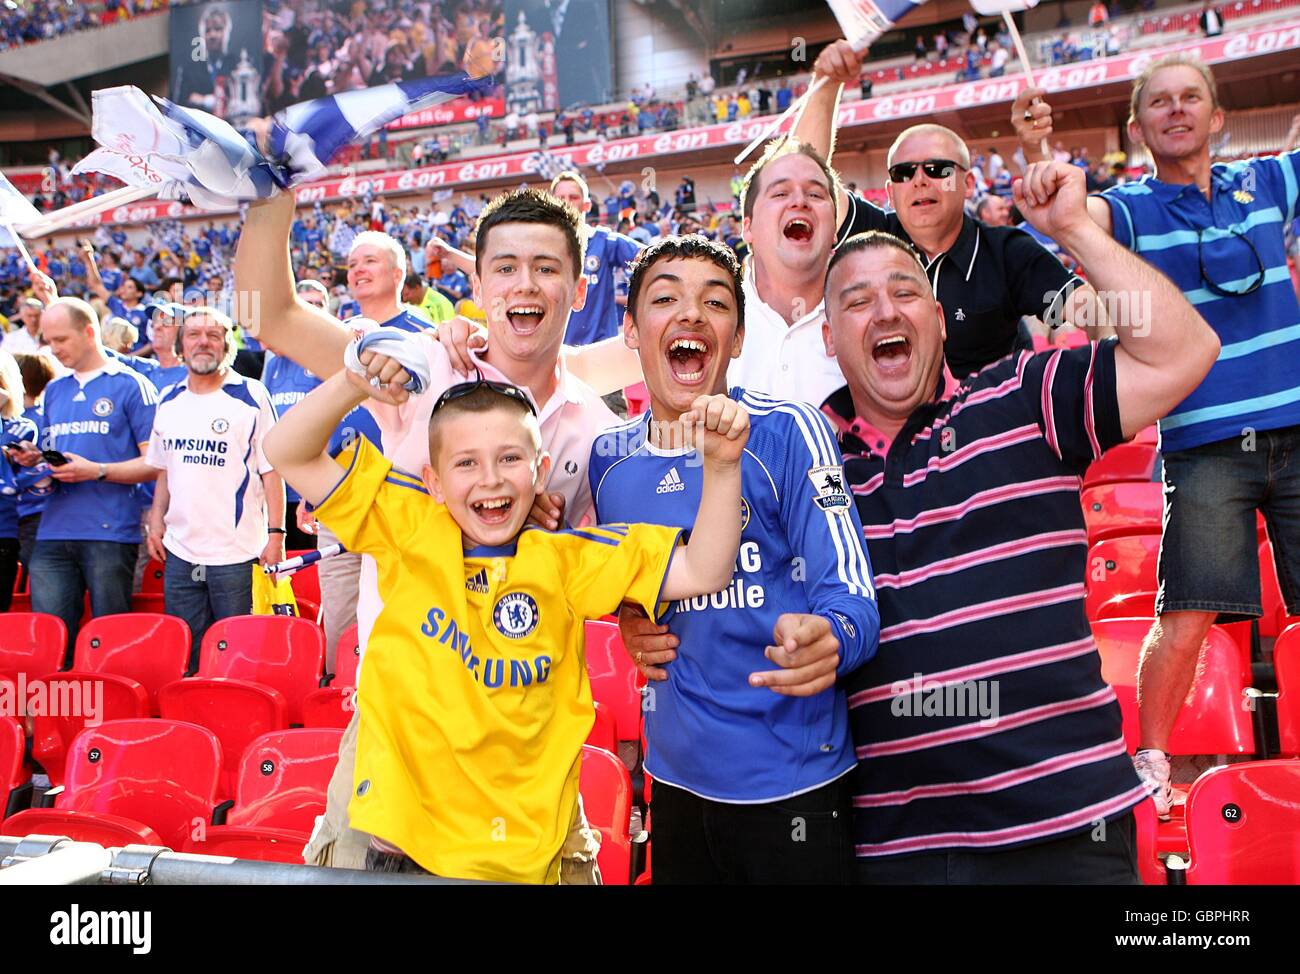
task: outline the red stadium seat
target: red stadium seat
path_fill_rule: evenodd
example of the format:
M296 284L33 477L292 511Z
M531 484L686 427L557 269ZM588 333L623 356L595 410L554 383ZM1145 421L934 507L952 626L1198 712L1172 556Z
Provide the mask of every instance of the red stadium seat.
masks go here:
M1087 616L1090 620L1095 618L1102 605L1116 596L1157 590L1157 566L1160 543L1160 535L1145 534L1108 539L1098 542L1090 547L1086 572L1087 595L1085 604Z
M22 835L43 832L97 842L91 836L109 827L137 826L155 831L156 837L144 841L180 849L193 830L206 828L214 809L221 758L220 743L210 731L193 724L153 718L109 722L85 729L75 740L67 760L67 782L54 807L63 816L50 816L48 810L21 812L4 822L5 833Z
M1251 755L1256 750L1251 712L1241 704L1246 683L1243 676L1239 646L1222 627L1213 626L1202 647L1200 670L1188 700L1180 712L1170 736L1169 753L1176 755ZM1151 625L1151 619L1109 619L1093 622L1092 629L1102 660L1102 677L1115 690L1124 718L1124 737L1130 753L1135 752L1139 736L1136 695L1137 671L1141 647Z
M162 562L151 558L145 568L141 589L142 593L164 593L165 566Z
M1107 538L1140 534L1160 534L1162 529L1163 507L1163 485L1155 482L1142 483L1110 483L1088 488L1081 493L1081 500L1090 545Z
M353 624L343 631L336 651L335 672L328 686L315 690L308 694L303 703L303 727L326 728L346 728L354 712L352 700L356 685L360 656L357 625Z
M96 843L105 847L121 847L133 844L156 846L167 845L155 830L132 819L105 813L83 813L53 809L28 809L11 816L0 827L5 834L21 836L30 835L67 836L75 841Z
M1300 884L1300 760L1268 760L1216 767L1199 776L1189 792L1186 817L1191 859L1185 876L1188 884Z
M1151 425L1143 429L1130 441L1135 444L1148 445L1153 447L1158 446L1159 438L1159 431L1157 425Z
M328 785L337 760L342 731L298 729L265 734L248 746L241 760L235 803L225 825L212 827L199 837L191 837L184 852L281 862L302 863L301 853L310 836L316 817L324 813Z
M1243 676L1241 649L1221 627L1212 627L1202 650L1202 666L1188 702L1183 706L1170 736L1168 750L1172 755L1247 754L1254 752L1255 742L1251 713L1241 705L1249 676ZM1137 669L1141 646L1153 620L1147 619L1113 619L1093 623L1093 632L1102 661L1102 677L1113 688L1121 708L1125 741L1129 754L1136 753L1140 736L1136 690ZM1178 805L1172 821L1158 822L1151 801L1144 802L1136 810L1138 866L1146 884L1163 883L1163 866L1156 857L1170 853L1186 854L1187 846L1183 820L1177 816ZM1175 785L1175 792L1186 791L1182 786Z
M162 593L139 592L132 595L131 602L131 612L139 613L163 614L165 610L165 599ZM88 617L82 624L83 628L90 621Z
M24 672L29 679L59 670L63 665L67 644L67 627L61 619L53 615L41 613L11 611L0 615L0 675L16 676Z
M1103 456L1088 467L1083 482L1085 488L1107 483L1152 481L1157 457L1157 449L1147 444L1123 443L1110 448Z
M78 633L74 666L79 670L114 674L129 677L144 686L149 695L151 714L159 714L157 695L161 687L182 677L186 669L191 647L190 631L185 622L176 616L148 613L131 613L105 616L93 620Z
M325 646L323 632L314 622L291 616L259 616L247 615L220 620L208 629L202 641L199 677L226 677L259 683L278 690L288 703L289 722L303 724L303 703L308 694L319 687L323 666Z
M1274 646L1274 663L1278 687L1277 705L1280 753L1285 756L1300 757L1300 624L1292 624L1277 639Z
M602 839L597 859L604 885L629 885L631 878L631 839L629 828L632 799L632 785L627 769L617 756L601 748L583 745L580 788L585 812L591 827L599 829Z
M642 715L641 688L646 682L626 652L619 633L617 624L598 620L589 620L585 623L586 643L586 662L594 698L609 707L615 719L619 741L635 741L640 739Z
M590 746L599 747L616 754L618 750L617 731L617 725L611 710L603 703L595 702L595 720L591 731L585 743Z
M14 717L0 716L0 807L5 817L13 814L30 803L30 774L25 766L24 759L25 734L21 722ZM6 692L8 688L0 685L0 693ZM5 680L0 677L0 684Z
M45 714L34 715L32 756L43 767L53 786L64 784L66 758L74 740L88 723L150 717L148 692L134 679L106 673L66 671L49 674L40 679L46 698Z
M222 772L218 793L223 799L234 796L243 751L256 739L267 732L289 728L288 709L284 696L273 688L249 681L229 678L190 678L176 681L162 688L159 697L161 716L167 719L190 722L210 730L221 743L223 757Z
M650 405L649 393L645 383L641 382L624 389L624 395L627 403L628 415L633 416L639 415L647 411Z

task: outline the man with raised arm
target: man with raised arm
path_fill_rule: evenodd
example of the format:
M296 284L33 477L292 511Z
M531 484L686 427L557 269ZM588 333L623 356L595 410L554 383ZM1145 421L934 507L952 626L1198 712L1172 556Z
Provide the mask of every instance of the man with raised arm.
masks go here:
M1295 366L1300 343L1300 307L1286 266L1285 230L1300 213L1300 116L1293 125L1281 155L1212 164L1210 142L1225 126L1213 73L1202 61L1181 52L1153 61L1133 82L1127 132L1154 158L1156 173L1088 198L1088 212L1097 225L1168 276L1217 333L1223 347L1208 376L1160 420L1165 502L1154 624L1144 647L1137 681L1141 731L1137 762L1161 817L1168 817L1173 798L1168 750L1171 731L1194 680L1203 641L1212 623L1258 618L1262 613L1256 527L1257 510L1266 520L1288 613L1300 614L1300 472L1286 460L1300 447L1300 375ZM1042 139L1052 133L1051 112L1044 90L1026 89L1013 105L1013 117L1027 160L1039 157Z

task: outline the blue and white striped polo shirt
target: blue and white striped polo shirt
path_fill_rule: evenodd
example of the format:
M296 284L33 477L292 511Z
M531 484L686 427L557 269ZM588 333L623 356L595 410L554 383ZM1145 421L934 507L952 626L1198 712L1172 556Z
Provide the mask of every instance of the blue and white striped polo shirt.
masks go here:
M860 858L956 850L1002 850L1082 832L1128 811L1145 797L1125 748L1117 699L1105 681L1084 609L1087 539L1079 498L1080 478L1090 463L1122 438L1115 380L1114 340L1082 348L1013 356L987 367L946 397L916 409L892 442L856 416L847 387L831 396L824 409L840 429L846 477L862 522L875 581L881 626L878 654L845 680L858 765L853 776L855 850Z
M1160 422L1162 449L1180 450L1243 435L1244 431L1276 429L1300 424L1300 373L1294 366L1300 350L1300 309L1289 274L1284 247L1284 230L1300 213L1300 151L1212 166L1210 200L1193 185L1172 185L1151 177L1106 190L1102 196L1110 205L1114 237L1169 276L1217 333L1222 346L1218 359L1202 384ZM1261 276L1263 284L1246 296L1223 296L1210 287L1241 293Z

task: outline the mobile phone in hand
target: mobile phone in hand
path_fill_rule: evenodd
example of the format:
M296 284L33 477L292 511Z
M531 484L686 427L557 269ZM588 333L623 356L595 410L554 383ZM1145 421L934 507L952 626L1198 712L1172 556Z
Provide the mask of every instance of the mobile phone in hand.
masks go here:
M41 453L44 460L52 466L61 466L71 462L67 456L56 450L42 450Z

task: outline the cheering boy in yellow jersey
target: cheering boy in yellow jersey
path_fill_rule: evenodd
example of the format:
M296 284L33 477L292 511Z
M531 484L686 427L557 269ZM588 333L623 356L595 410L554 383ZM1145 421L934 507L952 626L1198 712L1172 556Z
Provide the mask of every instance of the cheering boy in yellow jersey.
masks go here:
M349 549L373 555L386 601L371 637L357 695L360 718L351 818L355 827L376 836L366 866L400 872L416 867L444 877L536 883L558 882L561 850L577 808L581 746L593 725L593 702L583 656L584 620L614 611L626 599L656 617L659 603L720 591L731 577L740 542L740 459L748 434L748 414L735 402L721 395L699 397L682 428L703 430L704 487L693 533L682 549L677 528L617 524L553 533L523 525L546 482L551 458L542 450L535 408L526 391L484 379L451 387L438 399L428 425L430 464L417 476L398 471L362 438L336 462L325 452L329 437L344 415L380 389L399 396L388 360L362 351L359 361L376 376L345 370L328 379L282 420L265 442L266 457Z

